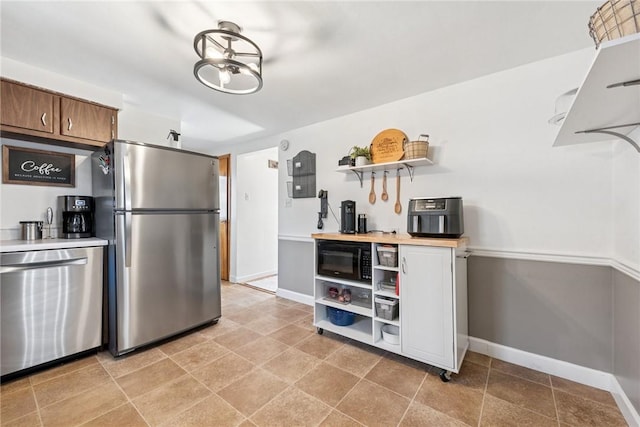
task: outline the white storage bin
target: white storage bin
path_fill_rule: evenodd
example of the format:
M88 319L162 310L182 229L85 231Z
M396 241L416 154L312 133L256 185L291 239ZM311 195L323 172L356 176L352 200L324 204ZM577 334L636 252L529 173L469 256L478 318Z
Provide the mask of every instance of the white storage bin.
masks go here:
M389 344L398 345L400 340L399 335L399 327L395 325L387 324L382 326L381 331L383 340Z

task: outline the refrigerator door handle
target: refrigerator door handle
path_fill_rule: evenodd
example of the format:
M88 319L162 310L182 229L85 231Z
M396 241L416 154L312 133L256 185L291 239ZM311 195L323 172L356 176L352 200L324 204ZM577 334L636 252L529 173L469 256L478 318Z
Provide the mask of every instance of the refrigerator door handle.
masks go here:
M123 186L124 206L124 210L129 211L131 208L131 188L130 165L129 156L128 152L124 152L122 160L123 162Z
M131 267L131 257L132 249L131 247L132 243L132 239L131 235L132 231L132 216L131 212L127 211L124 215L125 219L125 246L124 250L125 254L125 267Z

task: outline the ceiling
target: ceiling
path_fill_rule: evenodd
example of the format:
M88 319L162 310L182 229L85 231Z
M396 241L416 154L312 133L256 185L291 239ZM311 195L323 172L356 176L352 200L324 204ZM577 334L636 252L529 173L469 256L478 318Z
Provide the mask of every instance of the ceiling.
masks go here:
M181 120L182 147L204 152L216 146L242 142L279 133L510 68L594 45L588 34L587 24L590 16L603 1L360 1L261 1L257 2L139 1L2 1L0 5L1 31L0 55L5 57L121 93L126 105L156 114ZM193 47L193 38L200 31L217 27L218 20L230 20L243 27L243 34L259 44L265 58L263 71L264 85L261 91L250 95L229 95L209 89L194 79L193 66L198 59Z

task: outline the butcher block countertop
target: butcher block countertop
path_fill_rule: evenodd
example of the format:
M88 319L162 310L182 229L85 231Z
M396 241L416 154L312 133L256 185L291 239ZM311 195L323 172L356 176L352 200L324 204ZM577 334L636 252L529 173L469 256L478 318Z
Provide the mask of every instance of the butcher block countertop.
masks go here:
M315 233L310 236L317 240L333 240L357 242L364 242L390 244L411 245L456 248L464 246L468 243L468 238L464 236L459 238L438 238L414 237L409 234L399 234L374 232L363 234L322 233Z
M85 247L98 246L107 246L109 241L97 238L80 238L78 239L42 239L26 241L27 240L4 240L0 241L0 253L43 250L52 249L61 249Z

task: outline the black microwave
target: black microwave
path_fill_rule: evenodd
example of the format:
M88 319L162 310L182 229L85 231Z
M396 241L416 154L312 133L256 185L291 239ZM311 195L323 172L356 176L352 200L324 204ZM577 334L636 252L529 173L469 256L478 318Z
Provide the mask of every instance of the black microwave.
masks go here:
M318 240L316 245L317 263L317 274L325 276L357 281L370 283L372 276L371 247L371 243L325 240Z

